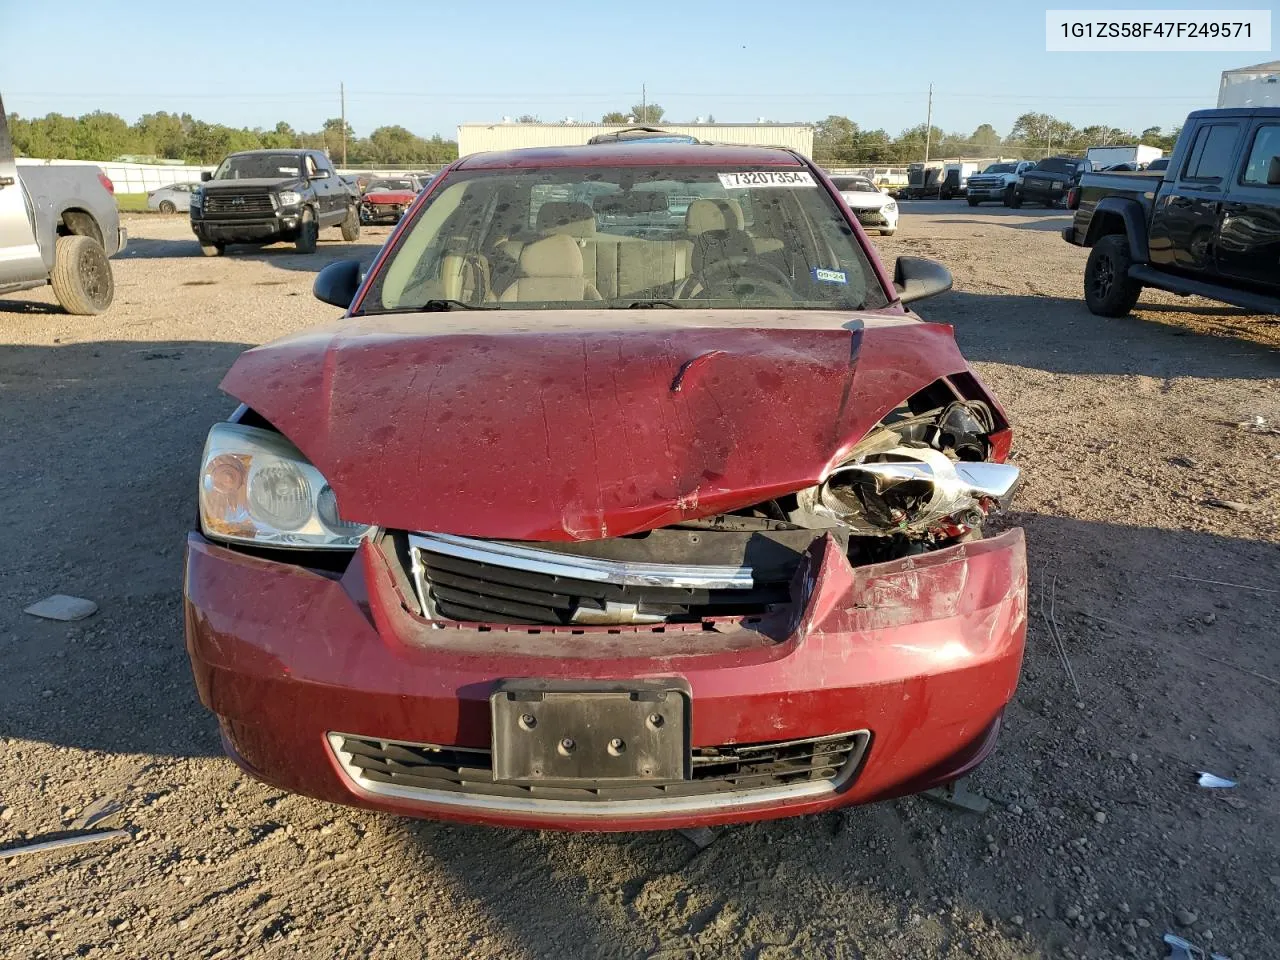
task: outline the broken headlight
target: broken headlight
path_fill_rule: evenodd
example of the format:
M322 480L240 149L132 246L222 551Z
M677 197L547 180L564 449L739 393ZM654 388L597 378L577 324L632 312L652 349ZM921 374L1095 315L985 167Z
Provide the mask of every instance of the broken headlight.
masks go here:
M276 432L234 423L218 423L210 430L204 450L199 485L201 531L210 538L281 548L310 548L351 549L374 529L368 525L346 521L339 515L335 493L317 469L286 439Z

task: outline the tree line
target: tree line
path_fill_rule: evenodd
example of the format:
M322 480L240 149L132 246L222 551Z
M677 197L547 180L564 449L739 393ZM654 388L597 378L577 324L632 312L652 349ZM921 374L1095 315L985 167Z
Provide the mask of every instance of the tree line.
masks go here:
M190 164L214 164L233 151L261 148L309 148L326 150L332 159L341 160L343 151L343 120L328 118L317 132L298 131L283 120L270 129L233 127L196 120L188 113L178 114L163 112L145 114L131 125L114 113L99 111L75 117L53 113L29 120L11 112L8 117L9 131L18 156L105 161L128 157L180 160ZM378 127L365 137L358 137L348 123L346 127L346 161L352 165L367 164L404 166L444 164L458 157L457 142L436 136L425 139L398 125Z
M1044 113L1028 112L1017 118L1007 135L1002 136L991 124L980 124L972 133L946 132L935 126L927 131L925 123L910 128L893 137L883 129L863 129L848 117L832 115L815 124L814 160L825 166L898 165L921 160L925 157L926 141L930 158L998 156L1023 159L1037 159L1056 154L1081 155L1090 146L1144 143L1170 152L1181 128L1166 132L1159 126L1147 127L1139 133L1099 124L1077 127Z

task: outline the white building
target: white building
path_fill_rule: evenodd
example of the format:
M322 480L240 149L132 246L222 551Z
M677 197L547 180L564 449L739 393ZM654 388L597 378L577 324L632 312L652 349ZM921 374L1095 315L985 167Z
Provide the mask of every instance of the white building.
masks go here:
M581 145L599 134L626 129L635 125L587 123L523 123L513 122L481 123L461 123L458 128L459 156L488 151L501 151L521 148ZM814 128L807 124L731 124L727 123L663 124L657 125L669 133L689 135L703 140L721 143L787 147L808 156L812 154Z
M1280 60L1222 72L1217 107L1231 107L1280 106Z

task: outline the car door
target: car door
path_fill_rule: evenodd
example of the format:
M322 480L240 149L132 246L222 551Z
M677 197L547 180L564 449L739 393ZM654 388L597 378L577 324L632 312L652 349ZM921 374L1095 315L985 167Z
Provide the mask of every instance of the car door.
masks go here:
M1280 183L1269 183L1274 158L1280 167L1280 122L1260 122L1253 129L1239 174L1233 178L1222 204L1222 217L1215 251L1219 270L1224 276L1248 283L1265 284L1274 289L1280 285Z
M47 274L36 238L32 213L14 162L14 155L7 127L7 116L0 100L0 285L39 279Z
M339 222L345 214L345 192L335 169L327 157L322 152L315 154L317 169L321 178L317 183L321 185L327 203L328 223L334 223Z
M314 197L317 219L321 225L326 225L332 221L332 200L327 179L320 175L320 167L317 154L309 153L303 155L302 162L303 166L302 171L307 180L310 189Z
M1215 245L1222 205L1243 137L1243 123L1225 120L1218 122L1206 122L1197 130L1182 169L1173 183L1166 183L1156 199L1149 239L1150 256L1153 263L1190 273L1211 274L1216 272Z

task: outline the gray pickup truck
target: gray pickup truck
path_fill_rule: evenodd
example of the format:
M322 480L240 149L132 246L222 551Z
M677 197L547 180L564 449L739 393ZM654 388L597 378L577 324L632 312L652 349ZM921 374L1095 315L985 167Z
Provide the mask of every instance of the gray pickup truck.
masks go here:
M76 165L40 166L16 166L3 103L0 99L0 295L50 284L59 303L70 314L89 315L101 313L109 307L114 295L114 280L108 258L124 249L128 235L120 225L111 183L97 167Z

